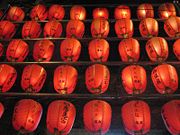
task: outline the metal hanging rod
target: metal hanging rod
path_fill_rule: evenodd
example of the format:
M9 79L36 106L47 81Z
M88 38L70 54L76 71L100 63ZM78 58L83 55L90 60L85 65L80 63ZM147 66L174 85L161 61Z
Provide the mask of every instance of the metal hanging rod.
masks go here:
M13 98L30 98L28 97L35 98L56 98L73 99L109 99L113 100L134 99L141 99L145 100L152 99L161 99L172 98L172 99L176 98L180 98L180 94L171 94L167 95L155 94L147 94L131 95L123 95L119 96L116 94L101 94L97 95L93 94L71 94L63 95L56 93L23 93L7 92L5 93L0 93L0 97L3 98L8 98L6 97Z
M16 39L20 39L26 41L34 41L47 39L50 40L63 40L67 38L65 37L53 38L45 37L47 38L43 38L39 37L41 38L35 38L29 39L31 38L26 38L22 39L24 38L19 38L5 39L0 39L0 41L10 41ZM108 38L103 38L106 39L108 41L119 41L125 38L111 37L106 37ZM90 37L84 37L82 38L77 38L78 40L83 41L89 41L93 39L97 39L96 38ZM132 37L138 40L143 40L141 41L148 40L151 38L138 37ZM169 40L176 40L180 38L178 37L172 37L174 38L168 37L163 37L164 39Z
M134 62L128 62L116 61L112 62L114 61L108 62L99 62L83 61L72 62L56 61L50 61L48 62L0 62L0 64L18 65L25 65L32 64L47 65L47 66L50 65L61 65L59 64L63 65L67 64L72 65L78 65L80 66L85 65L83 66L87 65L98 64L103 64L109 66L115 66L130 65L134 64L137 65L142 65L146 66L153 65L166 64L164 63L174 65L180 65L180 61L169 61L165 62L167 61L161 63L159 62L144 61Z

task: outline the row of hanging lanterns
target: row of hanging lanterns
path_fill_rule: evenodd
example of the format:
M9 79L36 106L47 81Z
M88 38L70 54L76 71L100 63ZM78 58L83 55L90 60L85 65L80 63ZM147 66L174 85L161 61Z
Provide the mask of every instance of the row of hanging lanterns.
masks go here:
M41 4L38 4L32 8L29 15L32 20L44 20L48 18L50 20L54 19L59 20L63 20L66 13L65 14L65 10L62 5L56 4L54 4L49 7L49 9L47 9L45 5ZM152 4L146 3L139 5L137 9L137 18L141 20L145 18L154 18L154 10ZM171 16L176 16L176 10L173 4L171 3L165 3L161 5L160 5L158 9L158 12L159 18L164 19L166 19L170 17ZM25 13L22 8L15 6L14 7L10 7L10 8L7 14L6 18L11 21L23 21L25 17ZM70 19L75 20L85 20L86 18L86 8L80 5L74 5L70 10ZM119 20L117 19L122 19L126 18L130 19L131 17L131 8L125 5L118 5L114 10L114 19ZM97 8L93 9L93 15L92 13L93 19L102 18L109 19L109 12L107 8L101 7L102 8Z
M92 21L91 26L91 31L92 37L97 38L104 38L108 37L109 32L110 28L109 23L106 19L102 18L97 18ZM158 36L158 23L155 19L151 18L146 18L141 21L139 25L139 29L141 36L145 38L156 37ZM133 24L132 20L128 19L121 19L117 20L114 27L115 27L115 32L118 38L131 38L133 35L134 31ZM84 34L85 30L85 26L83 22L79 20L69 20L66 26L66 37L69 38L71 37L82 38ZM38 22L34 21L29 21L25 22L22 28L22 38L38 38L40 35L42 31L41 26ZM180 32L180 25L179 27L180 22L180 18L178 17L171 17L165 21L164 24L164 29L166 33L169 37L178 37ZM44 37L51 37L57 38L61 36L62 32L62 26L60 22L53 20L48 22L47 22L44 27L44 34L43 32ZM5 20L4 21L0 21L0 31L1 29L0 37L4 39L11 39L14 35L18 26L9 21Z
M150 60L154 62L160 62L165 61L168 57L169 53L168 44L166 40L164 38L160 37L153 37L147 41L145 48L146 48L146 52ZM135 62L139 61L140 55L140 46L139 41L133 38L129 38L127 39L123 39L119 44L118 49L119 55L122 61L125 62ZM67 38L60 43L59 47L59 51L61 59L66 62L71 61L75 62L79 59L81 51L81 44L77 39L73 38ZM29 53L29 48L28 44L24 41L20 39L13 39L9 44L6 51L6 58L8 61L15 62L23 62L26 58ZM110 46L108 42L104 39L94 39L89 42L88 51L90 60L94 62L95 61L104 62L108 61ZM47 62L51 60L54 52L55 43L54 45L53 41L52 41L45 39L44 40L36 41L33 48L32 54L35 61L40 62ZM179 42L180 44L180 39L179 39L174 42L173 49L173 51L178 60L180 60L180 49ZM4 47L1 43L0 46L0 57L3 55L4 49L5 51Z
M177 90L178 86L178 74L176 70L172 65L166 64L162 64L154 68L151 73L151 77L154 85L157 91L162 94L169 94L173 93ZM146 70L142 66L136 65L131 65L124 68L120 74L123 86L125 90L128 94L140 94L145 92L147 84L147 79ZM87 88L90 93L95 94L100 94L106 92L108 88L110 80L110 72L107 66L100 64L95 64L90 66L86 69L85 76L85 83ZM75 89L77 83L78 75L78 71L73 66L67 65L62 65L57 67L54 71L54 79L53 77L54 88L58 93L63 94L71 94ZM41 66L36 64L32 64L26 66L23 71L21 79L21 85L22 89L26 92L39 92L42 88L46 79L47 73L45 69ZM12 66L5 64L0 64L0 70L1 75L0 78L0 87L2 92L8 92L14 84L17 78L17 74L16 70Z
M133 100L124 104L121 109L121 118L125 129L128 134L134 135L138 133L141 134L146 134L150 131L151 127L151 111L149 105L145 102L141 100ZM70 102L63 100L57 100L50 103L47 110L46 123L47 128L50 133L55 134L69 134L73 126L76 116L76 109L74 105ZM105 101L101 100L93 100L88 102L84 105L83 112L83 117L84 127L87 131L91 133L95 133L106 134L109 130L111 124L112 110L110 104ZM14 128L21 133L30 133L36 130L40 122L43 113L43 109L41 104L34 100L30 99L22 99L15 104L12 120L12 124ZM177 118L179 116L180 110L179 105L180 107L180 100L172 100L163 105L161 109L161 113L164 123L168 130L172 134L180 134L180 123ZM0 103L0 119L3 114L4 110L2 103Z

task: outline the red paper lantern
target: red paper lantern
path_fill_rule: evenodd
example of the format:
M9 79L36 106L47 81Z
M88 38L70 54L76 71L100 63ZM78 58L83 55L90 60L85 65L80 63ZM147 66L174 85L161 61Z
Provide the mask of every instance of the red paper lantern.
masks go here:
M180 17L171 17L167 19L164 24L164 29L166 33L169 37L180 37Z
M100 94L106 92L108 88L110 79L110 73L108 68L104 65L99 64L95 64L91 66L90 66L86 69L85 78L86 76L85 80L86 86L89 92L91 92L93 94Z
M33 53L33 57L35 61L46 62L50 61L52 57L54 50L54 43L52 41L48 40L47 40L43 39L45 40L36 41L34 45Z
M71 8L70 13L70 19L75 20L85 20L86 18L86 10L83 6L79 5L75 5Z
M4 112L4 107L2 103L0 101L0 118L1 118Z
M116 20L121 19L130 19L131 17L131 11L129 7L125 5L119 5L121 6L117 6L115 9L114 13L114 17Z
M108 19L109 17L109 13L107 9L108 8L95 8L93 11L93 19L101 18Z
M164 61L167 59L169 51L168 50L168 44L164 38L160 37L155 37L151 38L151 39L147 41L146 46L146 51L150 60L156 62L161 61L159 62Z
M105 38L108 36L109 32L109 26L110 28L109 23L106 19L102 18L96 18L98 19L94 19L91 24L91 31L92 37L98 38L96 37Z
M145 70L142 66L136 65L132 65L125 67L122 72L122 83L124 88L128 94L140 94L144 92L145 92L147 83L146 71Z
M48 14L47 10L45 6L41 4L37 4L39 5L34 6L31 11L30 14L30 18L33 20L37 20L35 21L40 20L41 20L41 21L46 19L48 15Z
M74 90L75 89L78 77L78 73L76 69L74 67L67 65L64 65L57 67L54 72L54 87L57 92L61 94L71 94Z
M132 20L128 19L119 19L121 20L117 20L115 24L115 31L119 39L120 38L131 38L133 35L134 30L133 25L133 24Z
M51 5L48 11L48 16L49 20L54 20L52 19L61 20L64 18L65 14L65 10L61 5L57 4L52 4L54 5Z
M16 32L15 24L11 23L13 22L7 21L0 21L0 39L11 39L13 37Z
M133 100L135 101L130 101L122 106L121 111L122 119L124 126L125 129L128 134L133 135L139 134L143 135L146 134L150 131L151 123L151 115L149 106L146 102L139 100Z
M11 7L10 8L8 11L7 16L7 20L14 21L23 21L23 20L25 16L25 14L23 10L19 7L15 6Z
M165 3L161 5L160 5L158 9L158 14L161 19L166 19L170 17L171 16L176 16L176 10L174 5L172 4L174 3Z
M44 37L53 37L57 38L61 36L62 32L62 26L60 22L53 20L48 22L47 22L44 27Z
M151 18L146 18L144 19L140 22L139 29L141 36L145 38L150 38L156 36L158 36L158 23L155 19Z
M138 19L143 20L141 19L150 18L154 18L154 10L152 4L146 3L139 5L137 9L137 15Z
M154 68L151 74L151 77L154 85L157 91L161 94L169 94L173 93L177 90L178 86L178 77L176 69L172 66L168 64L162 64L164 65L160 65Z
M173 49L174 53L178 59L179 61L180 59L180 39L178 39L174 42Z
M111 123L112 111L111 107L107 102L100 100L93 100L85 104L83 111L83 118L85 129L93 134L98 133L102 135L103 135L107 133L110 127Z
M6 52L6 57L8 61L12 61L15 62L13 61L17 62L21 62L25 60L23 59L25 59L29 52L29 48L27 43L22 40L18 39L14 39L16 40L12 40L9 44Z
M70 38L71 37L82 38L84 34L85 30L85 26L83 22L79 20L71 20L67 23L66 30L66 37Z
M52 134L58 134L65 135L69 134L73 126L75 120L76 114L76 110L75 106L71 103L67 101L63 100L57 100L52 102L51 102L48 108L47 115L47 117L46 122L48 131Z
M21 81L21 85L22 89L26 92L39 92L41 90L46 79L47 74L45 70L42 66L35 64L31 64L33 65L29 65L24 68L22 75Z
M161 112L162 117L165 125L168 130L172 135L176 135L180 134L180 114L179 116L180 112L180 100L173 100L171 101L170 101L164 105L163 106Z
M24 23L22 30L22 38L38 38L40 35L42 30L40 24L35 21L26 21L28 22Z
M2 43L0 43L0 58L3 54L4 50L4 45L3 47Z
M123 39L119 44L118 51L119 49L119 54L121 58L122 61L127 62L137 62L139 60L140 54L140 47L139 43L136 39L132 38L127 38L129 39Z
M0 67L0 91L2 92L6 92L10 90L14 84L16 80L17 76L17 73L14 67L10 66L6 64L1 64Z
M91 61L95 61L106 62L108 58L109 54L109 43L104 39L96 39L92 40L89 44L88 50L89 50L90 59Z
M72 61L74 62L78 60L80 55L81 49L81 44L77 39L73 38L68 38L64 40L61 42L60 48L60 52L61 58L63 61Z
M12 122L14 129L22 133L22 134L26 133L30 133L36 130L40 121L42 115L43 109L40 103L37 102L31 99L23 99L19 101L15 104L13 115Z

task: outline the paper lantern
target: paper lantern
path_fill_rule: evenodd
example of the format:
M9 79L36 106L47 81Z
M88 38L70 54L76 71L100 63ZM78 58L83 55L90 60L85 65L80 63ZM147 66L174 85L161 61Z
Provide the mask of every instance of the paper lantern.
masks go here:
M38 38L40 35L42 30L40 24L35 21L28 21L24 23L22 30L22 38Z
M149 106L146 102L139 100L132 100L134 101L129 101L129 102L124 104L121 109L121 112L123 124L125 129L128 134L133 135L141 134L142 135L146 134L150 131L151 123L151 115Z
M142 4L140 4L137 9L137 15L138 19L143 20L141 19L150 18L154 18L154 10L152 4L146 3Z
M64 18L65 14L65 10L61 5L57 4L52 4L54 5L51 5L48 11L48 16L49 20L54 20L52 19L58 20L62 20Z
M173 49L174 53L179 61L180 59L180 39L178 39L174 42Z
M86 18L86 10L83 6L79 5L74 5L70 10L70 19L75 20L85 20Z
M0 91L2 92L6 92L10 90L14 84L16 80L17 77L17 73L15 68L9 65L5 64L0 64Z
M118 38L131 38L133 35L134 31L133 24L132 20L128 19L119 19L121 20L117 20L115 24L115 31Z
M69 134L73 126L75 120L76 114L76 110L75 106L71 103L67 101L63 100L57 100L52 102L51 102L48 108L47 113L47 117L46 122L48 131L52 134L58 134L65 135Z
M100 100L92 100L85 104L83 111L83 118L85 129L90 132L94 134L100 133L99 134L103 135L107 133L110 127L111 123L112 111L111 107L107 102Z
M122 83L124 88L128 94L140 94L144 92L145 92L147 83L147 78L145 69L141 66L137 65L132 65L125 67L122 71Z
M28 54L29 52L29 48L27 43L20 39L15 39L11 41L8 46L6 53L6 57L8 61L16 62L20 62L24 61L24 60Z
M63 61L72 61L74 62L78 60L80 55L81 49L81 44L77 39L73 38L68 38L64 40L61 42L60 48L60 52L61 58Z
M172 4L174 3L165 3L161 5L160 5L158 9L158 14L161 19L166 19L170 17L171 16L176 16L176 10L174 5Z
M129 39L123 39L119 44L118 51L119 49L119 54L121 58L122 61L125 62L137 62L139 60L140 54L140 47L139 43L136 39L132 38L127 38Z
M172 135L176 135L180 134L180 100L173 100L168 102L164 105L163 106L161 112L162 117L165 125L168 130Z
M97 38L97 37L102 38L106 38L108 36L109 32L109 26L110 28L109 23L106 19L102 18L96 18L98 19L94 19L91 24L91 31L92 37Z
M83 22L79 20L72 20L68 21L66 28L66 37L69 38L71 37L82 38L84 34L85 30L85 26Z
M17 22L23 21L23 20L25 16L25 14L23 10L22 9L22 8L15 6L11 6L13 7L10 7L8 11L7 15L6 19L7 17L7 20L14 21L19 21Z
M11 22L9 21L0 21L0 39L5 39L6 40L10 39L15 35L16 31L15 25Z
M171 17L167 19L164 23L164 29L166 33L169 37L180 37L180 17Z
M47 22L44 27L44 37L52 37L50 38L54 37L57 38L61 36L62 32L62 26L60 22L53 20L48 22Z
M50 61L52 57L54 50L54 43L52 41L44 39L45 40L40 40L35 42L33 52L33 57L35 61L46 62Z
M152 70L151 77L154 85L157 91L161 94L169 94L173 93L177 90L178 86L178 76L175 68L172 66L168 64L162 64L164 65L160 65L156 67Z
M166 60L168 56L169 51L168 50L168 45L165 39L161 37L154 37L150 39L149 39L146 44L146 51L150 60L156 62L161 62Z
M0 120L4 112L4 107L2 103L0 101Z
M89 44L88 50L89 50L90 59L91 61L95 61L106 62L108 58L109 54L109 48L110 50L109 45L109 43L104 39L96 39L92 40Z
M151 18L146 18L144 19L140 22L139 29L141 36L145 38L149 38L158 36L158 23L155 19Z
M54 87L56 91L60 94L71 94L74 90L75 89L78 77L78 73L76 69L74 67L67 65L64 65L57 67L54 72Z
M110 73L108 68L104 65L99 64L95 64L91 66L90 66L86 69L85 76L86 77L85 80L86 86L89 92L91 92L93 94L100 94L106 92L108 88L110 79Z
M116 7L114 13L114 17L116 20L121 19L130 19L131 17L131 11L129 7L125 5L120 5Z
M109 17L109 13L107 9L108 8L95 8L93 11L93 19L101 18L108 19Z
M32 65L27 65L24 69L22 75L21 81L21 85L22 89L26 92L39 92L41 90L46 79L47 74L45 70L42 66L35 64L30 64Z
M48 14L47 10L45 6L41 4L37 4L39 5L34 6L30 12L30 18L33 20L37 20L35 21L39 20L42 21L46 19L48 15Z
M35 131L38 126L42 115L43 109L40 103L37 102L31 99L23 99L19 101L18 101L15 106L14 109L12 121L12 124L15 130L16 130L23 134L30 133L34 131Z

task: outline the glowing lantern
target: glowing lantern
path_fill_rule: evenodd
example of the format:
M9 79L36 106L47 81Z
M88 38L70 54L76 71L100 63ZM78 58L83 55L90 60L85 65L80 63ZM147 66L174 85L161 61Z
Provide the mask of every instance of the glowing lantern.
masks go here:
M85 79L86 86L89 92L93 93L94 94L100 94L106 92L108 88L110 79L110 73L108 68L104 65L99 64L95 64L93 65L88 67L86 70L85 77L86 75L86 81Z
M108 58L109 54L109 43L104 39L96 39L92 40L89 44L89 47L88 48L91 61L97 61L106 62Z
M126 39L124 39L119 43L119 47L118 48L120 56L122 61L127 62L137 62L139 60L140 54L140 47L139 43L136 39L130 38Z
M46 122L48 131L53 134L58 134L65 135L69 134L73 126L75 119L76 115L76 111L75 106L71 103L67 101L63 100L57 100L52 102L51 102L48 108L47 115L47 117Z
M111 107L107 102L100 100L93 100L85 104L83 111L83 117L85 128L88 131L92 133L100 133L102 135L106 134L108 131L110 127L111 123L112 111Z
M77 71L74 67L67 65L64 65L57 67L54 72L54 87L57 92L61 94L71 94L74 90L76 86L78 76L78 72Z
M41 90L46 79L47 74L45 70L42 66L35 64L31 64L33 65L29 65L24 68L22 75L21 82L21 86L24 91L29 92L39 92Z
M166 64L162 64L164 65L160 65L156 67L152 70L151 77L155 87L158 92L162 94L169 94L173 93L177 90L178 86L178 76L176 70L173 66Z
M16 40L12 40L9 44L6 52L6 57L8 61L12 61L19 62L25 61L24 60L28 54L29 52L29 48L27 43L22 40L18 39L14 39Z
M13 67L6 64L1 64L0 67L0 91L2 92L6 92L10 90L14 84L16 80L17 76L17 72L16 71L14 67L13 69Z
M33 57L35 61L41 61L46 62L51 60L53 54L54 48L54 43L52 41L48 40L43 39L45 40L36 41L34 45L33 53Z
M73 61L73 62L77 61L80 55L81 49L81 44L77 39L73 38L68 38L64 40L61 42L60 48L60 52L61 58L63 61Z
M121 20L117 20L115 24L115 31L119 39L120 38L131 38L133 35L134 30L133 25L133 24L132 20L128 19L119 19Z
M139 94L143 93L146 89L147 82L147 78L145 69L141 66L137 65L132 65L125 67L122 71L122 83L124 88L128 94Z
M121 112L123 124L124 124L124 127L127 133L131 135L141 134L142 135L146 134L150 131L151 123L151 115L149 106L146 102L139 100L133 100L135 101L130 101L122 106Z
M15 104L13 115L12 122L14 129L18 131L23 134L30 133L36 130L40 121L42 115L43 109L40 103L37 102L31 99L23 99L19 101Z
M174 100L170 101L164 105L163 106L161 112L162 117L165 125L168 130L172 135L176 135L180 134L180 100Z
M157 62L158 61L165 61L167 59L168 55L168 45L165 39L161 37L155 37L151 38L151 39L147 41L146 46L146 51L151 61Z

